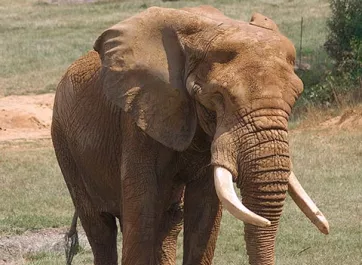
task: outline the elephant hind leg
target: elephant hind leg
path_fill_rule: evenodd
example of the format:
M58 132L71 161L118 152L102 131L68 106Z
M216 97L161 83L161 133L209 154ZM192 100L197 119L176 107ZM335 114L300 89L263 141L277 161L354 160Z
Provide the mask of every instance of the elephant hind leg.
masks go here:
M83 212L79 214L82 225L86 233L89 242L91 246L94 257L94 265L118 265L117 248L117 228L116 221L115 217L107 213Z
M117 229L115 217L107 213L101 213L96 211L86 191L79 168L78 168L70 150L68 144L64 135L57 125L53 120L52 137L53 143L57 159L67 186L73 201L75 207L87 236L93 252L95 265L117 265L117 244L116 240L117 234Z

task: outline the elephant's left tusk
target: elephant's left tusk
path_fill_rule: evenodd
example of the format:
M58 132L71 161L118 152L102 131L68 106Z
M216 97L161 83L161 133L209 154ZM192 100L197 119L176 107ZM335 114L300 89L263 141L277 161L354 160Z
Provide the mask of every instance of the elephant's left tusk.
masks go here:
M219 166L214 166L214 177L215 187L217 195L221 202L224 208L229 211L232 215L243 222L255 225L255 226L266 227L271 225L270 221L258 215L251 211L241 203L236 194L233 185L232 176L230 172L226 169Z
M291 196L293 200L301 210L312 222L321 232L325 234L329 234L329 226L328 222L325 217L312 200L303 188L292 171L289 177L288 192L290 196Z

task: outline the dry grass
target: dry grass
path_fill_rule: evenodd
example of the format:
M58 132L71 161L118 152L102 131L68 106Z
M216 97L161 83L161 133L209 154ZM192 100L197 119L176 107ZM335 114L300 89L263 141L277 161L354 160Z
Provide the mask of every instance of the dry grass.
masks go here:
M21 234L23 231L51 227L58 227L67 225L71 219L70 212L72 208L72 204L69 199L69 195L64 182L60 176L60 171L56 162L53 149L52 151L49 138L48 140L44 140L20 142L4 142L0 143L0 184L1 188L0 197L0 236L10 234Z
M325 19L329 12L328 0L277 1L263 0L250 1L220 0L188 1L164 2L160 0L112 1L106 1L84 4L46 4L52 1L28 0L0 0L0 25L1 39L0 64L2 68L0 72L0 95L42 93L54 91L60 78L70 63L87 51L91 49L95 40L103 30L120 21L151 6L175 7L194 6L205 4L210 4L224 11L226 15L248 21L253 12L260 12L272 18L279 24L281 31L293 40L295 44L299 46L300 19L303 15L305 23L304 40L304 54L316 54L324 41L325 31Z

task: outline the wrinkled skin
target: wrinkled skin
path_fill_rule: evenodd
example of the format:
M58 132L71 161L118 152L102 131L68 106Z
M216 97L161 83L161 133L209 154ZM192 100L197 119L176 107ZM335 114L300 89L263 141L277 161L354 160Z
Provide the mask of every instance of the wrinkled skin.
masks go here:
M275 24L261 15L254 16L250 24L230 19L212 7L199 7L182 10L151 8L108 29L97 40L92 51L75 62L63 77L56 91L52 129L52 136L57 158L72 198L92 248L96 265L117 264L116 237L116 217L120 221L123 237L122 264L133 265L156 264L175 264L176 238L184 224L184 265L211 264L221 219L221 205L215 191L212 166L221 166L230 171L241 192L243 202L249 209L271 221L272 225L266 228L245 224L245 237L250 264L266 265L274 264L275 237L287 190L290 162L287 134L287 123L293 104L302 90L302 83L293 71L295 51L290 41L280 34Z

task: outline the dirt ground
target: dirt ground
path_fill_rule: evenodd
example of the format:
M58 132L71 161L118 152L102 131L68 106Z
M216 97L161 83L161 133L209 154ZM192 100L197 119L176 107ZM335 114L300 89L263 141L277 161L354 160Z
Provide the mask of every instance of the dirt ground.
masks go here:
M65 228L51 228L35 231L28 231L21 235L7 236L0 237L0 265L11 265L26 264L26 257L33 254L45 252L53 252L64 253L65 247L65 234L68 230ZM86 250L91 249L87 241L84 231L78 231L79 239L79 243L82 248Z
M9 141L19 139L25 139L48 138L50 137L50 127L52 114L52 110L54 98L54 94L42 94L44 95L24 96L12 96L0 98L0 141Z
M50 138L50 129L54 94L43 94L41 95L13 96L0 98L0 142L9 141L17 141L23 139L33 139ZM0 237L0 265L7 264L23 264L24 255L34 253L46 251L64 251L64 235L66 228L61 229L46 229L39 231L31 232L29 231L21 235ZM346 129L351 130L362 127L362 108L353 108L345 111L342 115L334 117L313 125L313 129L328 129L327 131L342 129ZM80 236L82 244L86 247L87 240L82 232ZM305 126L298 126L296 130L303 130ZM307 129L311 128L308 124Z

